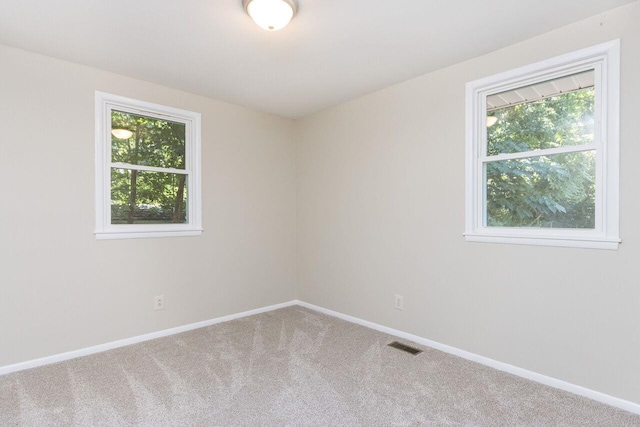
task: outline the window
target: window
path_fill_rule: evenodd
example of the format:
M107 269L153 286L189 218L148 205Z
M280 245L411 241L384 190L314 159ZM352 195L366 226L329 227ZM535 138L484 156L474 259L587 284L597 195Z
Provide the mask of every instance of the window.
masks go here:
M494 76L467 83L466 208L465 238L470 241L612 249L617 249L619 242L618 184L619 178L619 42L616 40Z
M200 114L103 93L96 91L96 238L101 239L188 236L201 234L200 169Z

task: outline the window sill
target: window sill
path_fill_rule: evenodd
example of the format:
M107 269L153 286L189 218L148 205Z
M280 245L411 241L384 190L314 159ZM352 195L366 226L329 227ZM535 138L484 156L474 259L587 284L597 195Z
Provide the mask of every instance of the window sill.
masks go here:
M203 229L189 229L187 230L157 231L99 231L94 232L96 240L132 239L147 238L181 237L198 236L202 234Z
M549 246L575 248L610 250L617 250L621 240L612 238L595 239L591 238L557 237L542 237L520 236L511 236L497 235L464 233L466 241L471 242L499 243L506 244L526 245L535 246Z

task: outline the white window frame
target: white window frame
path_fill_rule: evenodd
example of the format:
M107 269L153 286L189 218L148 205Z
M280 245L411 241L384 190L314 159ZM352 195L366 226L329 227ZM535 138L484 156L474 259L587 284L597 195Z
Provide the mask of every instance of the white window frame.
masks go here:
M201 114L97 91L95 91L95 204L96 224L95 235L97 239L113 239L194 236L202 234L201 208ZM111 224L111 168L123 165L111 162L111 109L140 115L183 123L186 125L185 158L185 169L178 171L170 169L164 171L171 173L183 173L187 175L187 201L188 223L182 224ZM151 170L156 170L159 168L145 168ZM143 166L135 169L145 169Z
M618 39L509 71L466 83L466 134L465 235L466 241L589 248L616 250L620 242L619 231L619 116L620 94L620 43ZM596 220L594 229L558 229L514 227L487 227L485 215L486 186L483 166L487 151L486 121L487 111L486 102L487 96L591 69L595 70L595 141L592 148L596 151L596 191L595 212ZM535 154L555 154L552 150L537 150Z

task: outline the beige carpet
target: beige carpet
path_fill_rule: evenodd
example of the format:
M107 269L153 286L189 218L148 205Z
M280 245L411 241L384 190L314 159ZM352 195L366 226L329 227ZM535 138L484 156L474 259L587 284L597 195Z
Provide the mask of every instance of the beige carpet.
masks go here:
M532 382L428 348L416 357L386 346L394 337L295 306L94 355L0 377L0 425L48 426L132 425L183 426L452 426L554 426L563 425L616 426L640 426L640 417L593 401Z

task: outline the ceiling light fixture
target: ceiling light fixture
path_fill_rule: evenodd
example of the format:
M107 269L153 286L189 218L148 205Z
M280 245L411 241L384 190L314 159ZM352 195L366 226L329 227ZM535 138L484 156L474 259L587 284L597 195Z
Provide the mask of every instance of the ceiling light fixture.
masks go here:
M496 116L487 116L486 121L486 126L489 127L490 127L497 123L498 119Z
M133 134L133 132L129 130L125 129L112 129L111 133L115 138L123 140L130 139Z
M249 15L258 26L268 31L276 31L285 27L296 14L298 7L297 0L243 0L243 6Z

